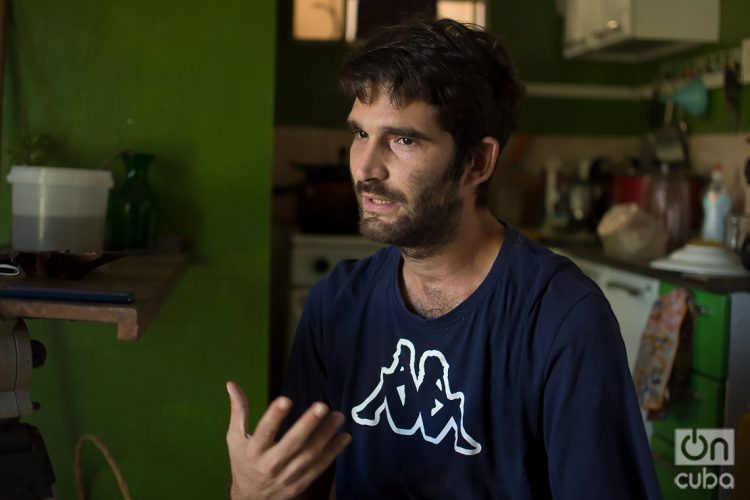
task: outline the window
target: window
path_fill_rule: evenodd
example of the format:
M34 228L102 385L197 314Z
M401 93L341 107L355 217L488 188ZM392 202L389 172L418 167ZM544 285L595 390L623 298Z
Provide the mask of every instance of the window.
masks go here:
M383 25L393 24L416 13L434 14L439 18L451 18L461 22L473 23L484 27L486 22L486 0L294 0L293 9L293 38L300 40L329 41L345 40L350 41L367 36L374 29Z

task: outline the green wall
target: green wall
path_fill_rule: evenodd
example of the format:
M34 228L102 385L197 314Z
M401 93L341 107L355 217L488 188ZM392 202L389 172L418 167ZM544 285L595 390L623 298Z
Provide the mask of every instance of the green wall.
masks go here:
M720 25L720 39L718 43L706 45L674 56L665 60L665 62L671 61L688 60L692 57L741 46L743 39L750 38L750 3L746 0L721 0ZM719 133L743 131L750 131L750 85L746 84L742 87L741 104L739 119L731 116L725 103L725 94L723 89L714 89L709 91L709 107L706 115L698 118L684 117L692 133ZM651 74L657 74L657 65L645 66L640 71L645 72L651 70Z
M277 47L275 124L280 125L293 125L336 128L343 128L351 103L338 91L337 76L341 64L348 50L347 44L343 42L302 42L293 40L291 31L293 6L293 0L278 0L277 31Z
M561 53L562 19L557 13L552 0L532 0L524 2L515 2L508 0L490 0L488 8L488 28L501 35L509 47L519 68L521 80L590 83L633 84L639 76L632 66L608 63L574 62L564 60ZM292 0L279 0L278 5L278 45L276 116L276 124L330 127L342 127L351 104L337 91L336 73L348 49L345 43L323 42L301 42L292 40L291 31ZM599 133L628 133L638 127L643 109L637 106L627 106L617 101L579 101L571 107L570 99L527 99L522 116L521 129L528 132L551 132L576 133L591 131L592 119L597 125L594 130ZM549 111L558 117L575 117L577 120L548 121ZM606 119L617 115L617 120Z
M639 76L634 66L614 63L590 62L565 59L562 54L562 43L564 28L563 18L557 13L554 0L531 0L523 2L516 2L509 0L490 0L488 8L488 29L500 35L506 42L519 70L522 81L623 85L634 85ZM527 133L576 134L628 134L645 132L647 126L643 119L648 107L643 103L635 103L631 101L546 98L528 96L524 102L519 129Z
M532 82L556 82L628 86L645 84L656 78L660 63L626 64L566 60L562 55L563 19L557 12L553 0L530 0L522 2L509 0L488 0L488 29L502 36L514 57L522 80ZM279 0L278 5L278 44L276 123L280 125L294 125L333 128L342 126L350 105L337 91L335 75L347 48L345 43L315 42L296 42L291 39L292 0ZM649 104L645 101L635 101L547 98L529 96L524 102L519 130L532 133L571 134L641 134L649 129ZM683 57L738 45L742 39L750 36L750 3L745 0L722 0L720 42L675 57ZM721 132L727 130L723 107L723 90L714 90L711 97L712 107L709 117L688 121L696 132ZM750 92L746 85L743 91L743 115L750 115ZM741 129L749 130L748 120L744 120Z
M117 341L113 325L36 320L29 322L32 336L45 342L49 353L46 365L33 371L32 395L43 407L27 420L41 429L57 475L58 497L73 498L73 449L78 436L89 431L103 440L121 466L133 498L224 498L230 477L224 439L229 407L223 382L237 379L249 393L252 418L256 420L267 401L271 151L272 147L276 3L227 0L221 2L124 0L55 2L48 0L13 0L8 29L2 175L4 180L10 165L8 149L15 147L20 129L47 134L59 145L58 156L69 166L96 167L117 150L125 148L149 151L156 155L151 177L162 207L160 231L185 236L193 243L188 270L143 338L133 343ZM83 468L88 498L120 498L113 478L103 458L88 443ZM0 195L0 237L9 241L9 189L4 181Z

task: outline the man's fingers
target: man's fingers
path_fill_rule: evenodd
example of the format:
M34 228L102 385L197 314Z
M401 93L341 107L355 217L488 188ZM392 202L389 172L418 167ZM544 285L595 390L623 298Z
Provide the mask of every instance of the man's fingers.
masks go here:
M296 455L292 457L286 468L290 476L298 476L305 472L311 465L319 460L321 455L334 438L337 431L345 421L344 415L339 412L331 412L325 419Z
M235 382L229 381L226 385L230 400L231 407L228 434L232 434L244 437L247 435L248 401L244 391Z
M305 412L285 434L279 442L273 449L274 459L279 463L286 463L297 453L317 429L323 419L328 415L329 411L328 407L324 403L316 402Z
M251 441L252 445L257 451L262 452L272 447L275 443L275 438L284 419L288 414L292 406L292 402L287 398L282 396L273 401L261 418L256 427Z
M296 485L295 491L299 492L303 491L316 479L324 472L342 451L348 446L351 441L351 434L343 433L330 440L322 452L314 462L310 463L307 468L296 472L295 475L287 479L287 483Z

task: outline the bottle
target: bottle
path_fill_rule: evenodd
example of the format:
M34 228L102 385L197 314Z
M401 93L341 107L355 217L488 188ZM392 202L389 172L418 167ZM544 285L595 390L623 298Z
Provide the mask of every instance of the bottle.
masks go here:
M711 181L704 194L702 203L704 215L701 232L701 236L703 240L719 243L724 243L724 233L725 219L731 208L731 200L728 193L724 187L722 181L723 177L722 166L718 162L713 168L711 175Z
M667 236L667 251L672 251L684 245L688 241L690 230L689 185L680 168L671 166L662 162L658 172L652 173L649 177L648 213L656 220Z
M125 181L114 189L110 196L108 210L108 236L109 248L113 250L141 250L153 248L155 244L156 234L157 210L155 195L149 184L147 175L149 167L154 157L153 154L124 151L120 156L124 164L126 176Z
M564 229L568 224L569 220L563 197L558 187L559 179L559 175L562 168L562 163L560 159L556 157L550 157L545 162L544 167L546 171L545 190L545 213L543 225L543 232L549 234L553 234Z

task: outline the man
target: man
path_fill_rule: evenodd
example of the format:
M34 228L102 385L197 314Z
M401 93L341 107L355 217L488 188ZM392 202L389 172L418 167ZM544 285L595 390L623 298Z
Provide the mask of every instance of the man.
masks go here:
M303 493L325 499L334 473L338 498L513 498L627 499L660 497L618 326L602 293L573 264L494 219L486 207L487 186L499 154L515 126L522 91L509 56L494 35L447 20L398 25L375 36L344 65L341 84L355 99L348 120L353 136L350 157L351 172L360 206L360 229L364 236L391 246L362 261L341 263L310 292L294 343L285 395L272 403L251 436L246 433L247 402L240 388L228 383L233 412L227 437L233 474L232 498L287 498Z

